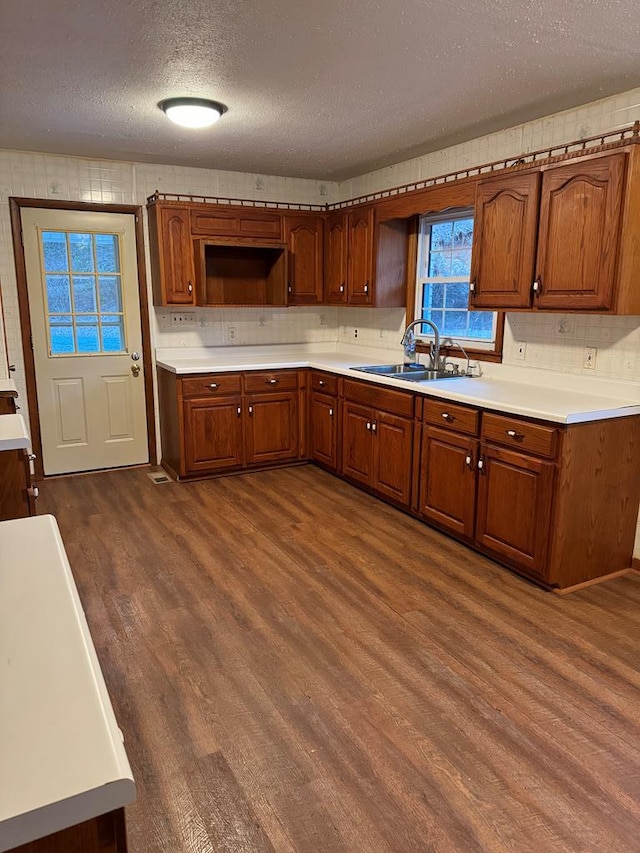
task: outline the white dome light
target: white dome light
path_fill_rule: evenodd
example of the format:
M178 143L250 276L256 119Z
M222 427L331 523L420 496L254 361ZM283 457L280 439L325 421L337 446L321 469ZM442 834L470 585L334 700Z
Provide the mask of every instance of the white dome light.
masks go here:
M210 126L217 122L227 109L223 104L211 100L185 97L186 98L172 98L160 102L159 106L165 113L170 120L179 125L190 128L201 128Z

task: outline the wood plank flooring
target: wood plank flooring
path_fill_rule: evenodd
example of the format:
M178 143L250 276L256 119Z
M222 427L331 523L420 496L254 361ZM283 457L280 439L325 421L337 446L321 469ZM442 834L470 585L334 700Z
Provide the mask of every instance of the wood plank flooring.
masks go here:
M640 575L632 575L561 598L538 589L451 540L314 467L306 466L189 484L153 484L142 469L45 481L38 512L52 512L58 519L138 785L138 802L127 810L131 853L411 853L476 851L637 853L640 848Z

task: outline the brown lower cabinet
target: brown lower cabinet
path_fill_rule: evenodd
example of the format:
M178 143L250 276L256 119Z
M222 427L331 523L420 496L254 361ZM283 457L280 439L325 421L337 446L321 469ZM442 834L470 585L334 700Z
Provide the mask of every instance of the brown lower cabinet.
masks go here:
M91 819L13 849L12 853L127 853L127 845L124 810L122 808Z
M236 374L213 374L181 377L159 368L158 379L163 457L163 465L180 479L297 461L305 455L304 443L306 427L301 416L304 404L305 385L297 370L290 370Z
M19 449L17 450L7 450L0 452L0 521L31 516L36 514L35 502L38 495L38 489L33 485L30 467L30 456L26 450Z
M342 412L341 473L390 500L406 507L410 507L412 490L413 444L413 395L389 390L350 380L344 380L344 400ZM366 401L375 405L362 405Z
M565 425L500 414L321 371L260 371L180 377L159 369L163 464L181 479L310 460L389 501L545 587L566 588L630 567L640 496L640 416Z

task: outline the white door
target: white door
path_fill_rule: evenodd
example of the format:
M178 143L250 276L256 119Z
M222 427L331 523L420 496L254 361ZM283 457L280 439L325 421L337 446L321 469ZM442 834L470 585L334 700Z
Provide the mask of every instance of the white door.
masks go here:
M22 219L44 471L46 475L116 467L148 462L147 430L134 216L127 214L23 208Z

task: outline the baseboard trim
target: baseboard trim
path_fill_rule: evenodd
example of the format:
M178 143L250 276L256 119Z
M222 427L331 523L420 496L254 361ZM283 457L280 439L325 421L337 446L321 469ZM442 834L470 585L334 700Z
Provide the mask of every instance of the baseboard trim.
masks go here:
M571 586L560 589L553 589L554 593L560 596L568 595L574 592L618 578L626 576L630 574L637 574L640 567L640 561L634 559L633 563L639 563L638 567L634 566L614 572Z
M631 566L632 570L640 572L640 558L638 558L634 557L633 559L632 557L632 562Z

